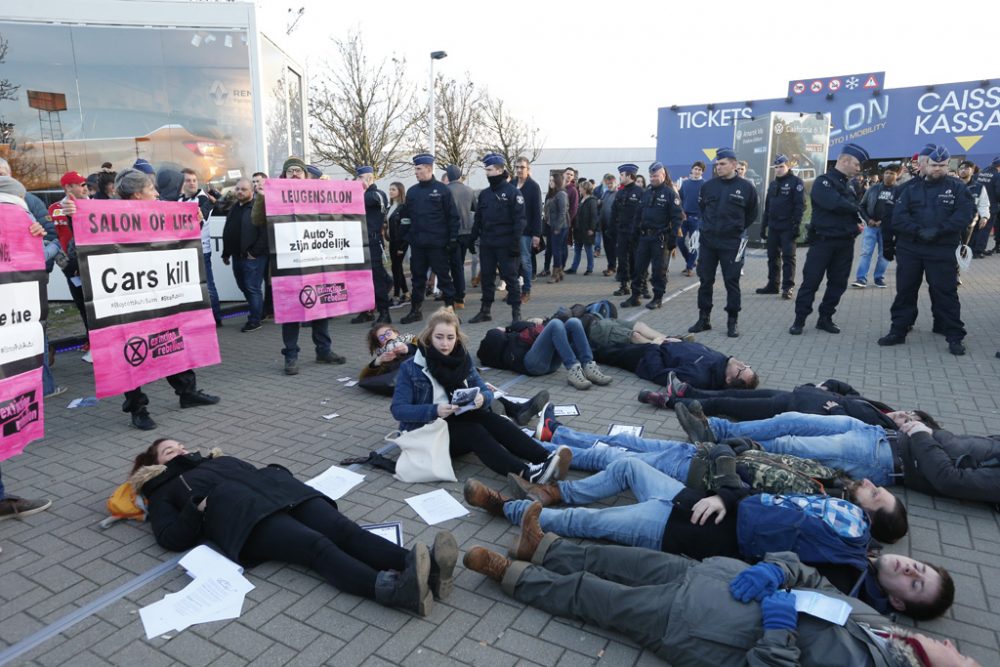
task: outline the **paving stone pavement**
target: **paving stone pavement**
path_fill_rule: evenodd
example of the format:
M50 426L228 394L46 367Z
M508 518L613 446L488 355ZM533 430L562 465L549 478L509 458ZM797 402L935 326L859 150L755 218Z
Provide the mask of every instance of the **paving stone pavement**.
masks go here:
M92 371L75 352L60 354L53 373L70 392L47 402L47 437L3 465L4 482L12 494L53 497L52 509L24 520L0 522L0 652L175 556L157 546L147 525L122 521L106 530L98 529L108 495L126 477L132 457L156 437L171 436L203 451L215 446L257 464L282 463L304 479L345 457L361 455L382 445L393 425L387 400L341 384L335 378L356 374L365 361L364 327L341 318L332 327L335 350L349 358L348 366L315 365L304 333L300 375L288 378L281 373L280 332L273 323L253 334L241 334L239 317L220 330L223 364L198 370L199 386L224 398L218 406L182 411L164 380L147 386L158 429L149 435L130 428L117 398L103 400L95 407L71 410L64 407L73 397L93 395ZM12 661L32 665L366 665L648 665L664 663L619 635L523 607L478 574L459 569L455 594L424 620L337 591L303 568L270 563L248 571L254 585L239 619L195 626L166 638L145 639L137 609L184 587L190 579L176 567ZM929 303L924 292L918 325L903 347L878 348L874 340L886 332L893 289L847 290L836 318L845 331L836 337L816 330L811 319L803 336L788 337L792 303L752 293L765 281L763 252L753 251L747 261L739 339L725 338L721 278L716 285L716 328L699 340L746 360L760 371L764 386L785 388L834 376L894 406L926 408L952 430L979 434L1000 433L996 303L1000 258L975 261L960 292L969 335L967 357L951 357L942 338L930 333ZM943 620L919 624L921 631L955 639L962 650L986 665L1000 665L1000 515L981 505L931 497L900 489L909 507L911 534L888 550L943 564L955 575L958 602ZM681 437L674 415L636 403L636 393L650 384L612 368L613 385L579 393L566 385L563 373L520 381L511 391L522 396L545 387L557 402L578 404L582 415L565 420L575 428L605 433L610 423L643 424L649 436ZM407 541L431 541L438 527L427 527L403 500L433 489L431 485L398 483L381 471L365 470L366 481L340 502L341 510L360 523L401 519ZM608 277L575 275L554 286L539 280L524 315L547 316L560 304L608 298L614 284ZM464 550L478 544L505 550L516 531L505 523L474 508L467 517L447 522ZM642 320L665 332L681 332L696 319L696 289L687 289L656 312L644 312ZM455 466L460 481L473 475L494 484L500 480L471 456ZM669 295L697 280L680 276L676 259L668 288ZM516 378L512 373L490 370L484 376L496 385ZM488 325L466 327L475 347ZM478 310L477 293L461 313L466 320ZM461 500L461 482L442 486ZM494 310L499 322L508 311L498 303ZM332 411L342 415L330 422L320 417Z

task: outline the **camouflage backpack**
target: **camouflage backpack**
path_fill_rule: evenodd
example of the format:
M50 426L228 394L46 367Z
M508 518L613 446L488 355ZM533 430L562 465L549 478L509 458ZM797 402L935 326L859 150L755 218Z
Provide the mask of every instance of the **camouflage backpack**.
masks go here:
M820 494L841 495L838 488L827 490L827 486L842 487L850 480L843 471L824 465L812 460L791 455L774 453L751 449L736 456L736 470L740 478L754 490L769 493L792 494ZM716 490L716 480L714 462L707 458L707 451L699 451L698 458L703 459L705 472L702 478L702 488L711 491Z

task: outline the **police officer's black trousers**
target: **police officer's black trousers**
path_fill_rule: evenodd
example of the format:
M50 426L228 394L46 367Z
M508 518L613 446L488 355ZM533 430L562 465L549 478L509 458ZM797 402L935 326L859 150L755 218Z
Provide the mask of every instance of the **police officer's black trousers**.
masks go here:
M796 238L799 230L795 227L787 229L768 229L767 247L768 267L768 287L780 288L784 290L791 290L795 284L796 258Z
M479 249L481 269L482 307L487 308L491 306L495 298L495 289L497 269L499 269L501 278L507 283L507 303L511 305L520 305L521 297L520 286L518 282L520 262L520 253L519 249L517 256L513 256L510 248L506 246L498 247L484 246L481 242Z
M647 269L651 266L652 273L651 278L654 298L661 298L665 292L667 280L666 271L669 260L669 256L666 251L663 236L659 235L643 235L638 240L635 253L635 265L632 280L632 294L638 294L642 286Z
M963 340L966 333L961 317L957 283L957 265L953 248L945 246L926 246L900 240L897 244L896 255L896 285L897 293L891 308L891 333L904 337L916 320L918 312L917 303L919 289L925 274L931 299L931 310L935 325L941 329L950 343Z
M613 227L608 227L603 233L604 250L607 261L607 270L612 271L616 270L617 264L617 230Z
M854 237L830 239L816 238L807 251L801 287L795 302L795 318L803 320L813 311L812 303L825 274L827 283L823 298L818 308L819 315L823 318L832 318L839 302L848 285L854 252Z
M630 229L619 228L616 230L617 254L617 278L620 283L627 284L631 281L633 268L634 252L633 238Z
M457 236L457 246L450 255L449 260L452 280L454 284L455 300L464 303L466 292L465 270L464 268L467 250L472 246L470 234Z
M411 246L411 276L412 282L411 303L413 309L419 309L424 301L428 268L434 272L438 280L438 287L442 292L445 305L451 307L454 303L455 294L446 247L423 247Z
M383 263L383 242L380 235L369 235L369 247L371 262L371 270L376 307L379 312L388 312L391 305L389 295L393 283Z
M731 316L737 316L741 309L740 275L743 261L736 261L738 247L722 247L701 236L697 272L700 282L698 294L698 307L700 313L710 313L713 307L713 292L717 271L720 266L727 295L726 312Z

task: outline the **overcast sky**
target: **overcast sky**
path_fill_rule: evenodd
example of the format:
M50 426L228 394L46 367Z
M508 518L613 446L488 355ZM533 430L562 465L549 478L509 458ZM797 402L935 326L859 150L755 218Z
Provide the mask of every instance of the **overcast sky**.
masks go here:
M460 79L467 70L474 81L503 97L517 115L538 127L547 147L635 147L655 145L656 109L664 106L784 97L788 80L886 70L886 88L1000 77L1000 64L988 49L995 49L1000 2L965 5L953 16L932 18L908 4L870 2L808 3L717 0L688 2L485 2L481 0L352 2L321 0L258 0L260 26L271 35L287 22L287 7L305 7L305 13L291 37L290 51L315 69L331 51L328 38L359 29L372 60L395 54L406 58L416 84L426 85L431 50L446 50L449 57L434 64L437 72ZM606 7L604 12L589 11L589 7Z

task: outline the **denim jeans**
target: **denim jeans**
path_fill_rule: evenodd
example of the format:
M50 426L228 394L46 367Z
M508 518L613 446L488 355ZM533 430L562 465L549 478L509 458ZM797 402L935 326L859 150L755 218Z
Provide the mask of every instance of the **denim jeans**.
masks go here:
M571 268L574 273L578 269L583 251L586 251L587 263L587 272L592 272L594 265L594 245L576 243L574 247L574 259Z
M874 227L866 226L863 231L860 251L856 273L856 280L860 282L866 281L871 262L873 250L877 255L874 278L877 282L883 280L890 262L883 257L883 237L881 227Z
M331 339L329 333L329 318L323 318L306 323L312 328L312 340L315 346L317 356L325 355L331 352ZM297 359L300 349L297 343L301 324L297 323L282 323L282 337L284 346L282 353L286 359Z
M523 278L523 283L521 291L524 294L530 293L533 268L532 262L533 254L533 245L532 243L533 237L529 236L522 236L520 240L521 256L521 274Z
M594 359L582 324L578 318L571 318L564 323L557 319L550 320L524 357L524 367L528 375L545 375L555 371L561 362L567 370L577 363L586 364Z
M249 308L248 324L260 324L263 312L263 281L269 257L265 255L252 259L233 259L233 273L239 288L247 300Z
M212 252L203 253L207 288L214 317L218 321L222 321L222 314L219 296L214 280L211 260Z
M814 459L825 465L841 469L856 479L867 478L877 485L892 484L894 468L892 451L883 428L866 424L852 417L815 415L788 412L769 419L736 423L717 418L709 418L711 429L718 440L733 437L748 437L759 443L767 451Z
M592 471L604 470L613 462L630 456L634 456L673 478L683 481L687 479L691 460L696 450L694 446L688 443L677 441L645 439L626 433L619 433L612 436L603 436L577 431L561 425L555 431L547 448L554 450L559 446L568 446L573 454L571 468Z
M590 503L631 489L638 502L630 505L597 509L585 508L543 509L540 518L541 529L566 537L606 539L617 543L659 550L676 495L685 488L684 484L662 473L634 458L626 458L613 463L605 470L582 480L558 483L565 504ZM512 500L504 504L504 515L515 525L520 525L524 511L532 504L532 500Z
M599 253L602 249L603 235L601 231L596 231L595 236L594 243L593 247L595 252Z
M567 245L568 227L563 227L563 230L552 232L551 237L552 259L552 266L560 268L564 268L566 263L568 250Z

